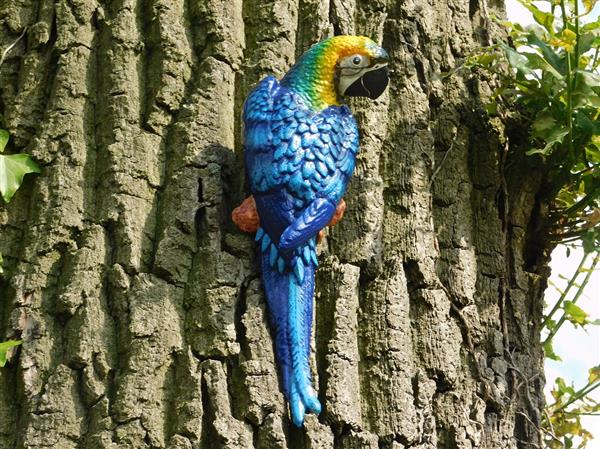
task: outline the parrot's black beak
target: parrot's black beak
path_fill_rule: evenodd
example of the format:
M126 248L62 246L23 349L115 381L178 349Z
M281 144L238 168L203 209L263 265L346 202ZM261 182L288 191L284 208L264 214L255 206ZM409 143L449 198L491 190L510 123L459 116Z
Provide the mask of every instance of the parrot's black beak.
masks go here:
M378 98L385 90L389 82L388 67L386 65L368 71L348 87L344 94L347 96L365 96L374 100Z

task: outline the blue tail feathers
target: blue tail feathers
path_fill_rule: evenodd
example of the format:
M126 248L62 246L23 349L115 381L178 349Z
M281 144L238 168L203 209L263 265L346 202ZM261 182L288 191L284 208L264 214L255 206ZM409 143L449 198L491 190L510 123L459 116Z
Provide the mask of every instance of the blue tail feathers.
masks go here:
M302 426L305 412L321 413L321 405L312 386L309 361L310 357L310 338L311 332L316 261L316 243L314 238L295 250L291 258L283 259L279 253L275 256L272 252L278 250L265 232L259 231L257 236L260 241L261 253L262 277L268 305L271 325L274 332L276 356L281 372L284 392L289 403L292 420L297 427Z

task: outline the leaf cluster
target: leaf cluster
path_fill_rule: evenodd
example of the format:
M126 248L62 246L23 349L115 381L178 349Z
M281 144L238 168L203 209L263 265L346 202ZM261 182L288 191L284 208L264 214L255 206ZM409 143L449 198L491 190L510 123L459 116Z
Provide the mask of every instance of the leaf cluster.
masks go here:
M568 449L576 447L584 448L593 437L591 433L581 425L581 416L600 416L600 404L591 397L590 393L600 386L600 365L591 368L588 373L588 383L583 387L577 390L571 385L567 385L565 381L560 377L556 379L555 384L551 392L554 402L546 407L546 411L543 421L543 426L545 430L545 445L551 449Z
M558 276L567 282L567 287L563 290L561 289L550 280L550 285L557 290L560 296L546 316L544 317L543 326L548 333L542 344L545 352L546 357L556 361L561 361L560 357L554 352L552 345L553 339L565 322L569 322L576 327L583 327L587 325L600 325L600 320L589 320L589 314L576 304L581 297L587 286L593 273L600 261L600 252L595 252L591 262L588 266L587 263L592 253L584 253L584 254L575 273L569 279L563 275ZM561 313L560 317L556 318L557 313ZM572 290L574 294L570 296Z
M7 131L0 129L0 193L5 203L7 203L11 200L17 190L22 184L24 176L29 173L40 173L40 167L33 161L29 155L20 153L7 155L2 154L4 151L9 139L9 135ZM21 340L9 340L4 342L0 342L0 367L4 367L7 360L7 352L12 348L21 344ZM2 266L3 260L1 252L0 254L0 274L3 273Z
M552 347L553 339L566 321L579 328L597 324L577 303L600 259L600 20L583 22L599 0L584 0L581 4L576 0L518 0L532 13L535 24L525 27L516 23L499 21L506 29L507 39L481 50L466 62L467 67L482 69L493 75L499 84L486 108L489 114L504 114L507 110L528 127L528 146L526 154L543 160L547 168L547 180L544 193L551 206L549 221L552 241L563 243L581 242L585 253L574 275L570 278L564 291L559 290L560 296L544 319L545 338L542 343L547 358L561 360ZM581 425L581 416L600 414L600 406L589 394L600 386L600 365L589 370L588 384L577 390L559 377L552 392L554 402L546 406L542 426L546 447L553 449L578 447L584 448L593 435Z
M554 403L546 405L542 427L546 441L546 447L553 449L564 448L584 448L593 435L581 425L581 416L593 414L600 416L600 405L591 397L590 393L600 386L600 366L596 366L589 369L588 383L577 391L572 385L568 387L562 378L557 378L552 393ZM581 297L593 273L600 262L600 252L584 254L574 274L569 278L559 274L559 277L568 282L564 290L551 282L551 286L559 292L560 296L548 313L544 317L543 325L547 334L542 344L547 358L561 362L560 356L555 353L552 345L553 340L565 322L570 322L573 326L583 328L587 326L600 324L600 320L590 320L588 314L576 304Z
M508 104L513 111L520 111L522 122L529 124L529 147L526 154L543 158L548 167L548 183L545 194L552 204L551 220L553 241L560 242L582 240L587 252L600 249L600 135L600 19L583 25L583 19L595 5L597 0L587 0L583 3L585 10L580 12L578 2L562 0L538 1L518 0L531 12L536 24L526 27L512 22L501 22L507 29L507 39L483 49L467 61L467 66L483 69L495 75L500 83L487 107L493 115ZM540 8L542 4L546 5L549 13Z

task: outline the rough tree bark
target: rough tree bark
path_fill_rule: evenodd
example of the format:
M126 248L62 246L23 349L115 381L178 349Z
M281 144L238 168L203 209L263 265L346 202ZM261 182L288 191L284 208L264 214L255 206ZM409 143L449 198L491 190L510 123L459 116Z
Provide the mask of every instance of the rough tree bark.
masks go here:
M42 175L29 178L9 206L0 206L0 249L5 259L5 274L0 283L0 339L19 336L24 342L0 374L0 448L9 448L393 448L525 448L539 444L537 429L542 401L542 353L539 342L542 295L547 276L534 230L539 218L540 171L513 157L502 122L486 117L481 102L490 89L480 80L459 75L444 79L439 75L455 67L474 47L487 44L497 32L487 17L504 14L500 0L410 0L394 2L359 0L0 0L0 51L27 30L0 70L0 109L15 150L30 152L43 167ZM390 51L392 76L390 91L376 102L353 102L362 129L362 147L343 222L330 230L321 247L316 313L314 370L325 409L319 418L309 416L304 430L292 427L279 386L252 237L235 230L228 216L245 195L239 119L243 98L264 74L282 75L310 44L333 34L368 34Z

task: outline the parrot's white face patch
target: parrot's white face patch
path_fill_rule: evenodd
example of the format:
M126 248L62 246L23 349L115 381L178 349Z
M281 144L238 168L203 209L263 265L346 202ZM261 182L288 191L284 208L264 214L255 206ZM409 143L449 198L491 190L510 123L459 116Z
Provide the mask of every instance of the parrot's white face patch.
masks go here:
M365 69L369 67L370 61L369 57L361 54L354 54L341 59L338 65L337 75L338 77L337 89L339 94L343 96L348 87L364 74Z
M359 54L354 54L341 59L337 67L337 90L339 95L344 96L349 87L367 73L381 68L387 66L387 62L376 63L372 65L371 59L368 56Z

